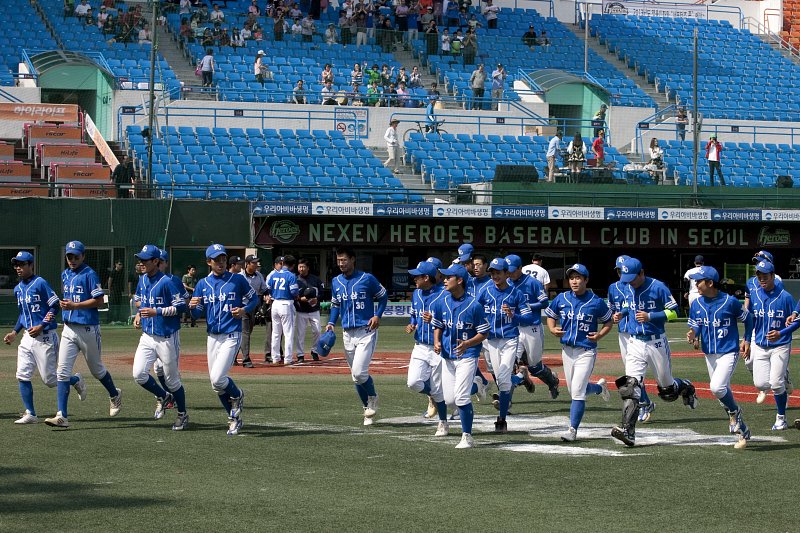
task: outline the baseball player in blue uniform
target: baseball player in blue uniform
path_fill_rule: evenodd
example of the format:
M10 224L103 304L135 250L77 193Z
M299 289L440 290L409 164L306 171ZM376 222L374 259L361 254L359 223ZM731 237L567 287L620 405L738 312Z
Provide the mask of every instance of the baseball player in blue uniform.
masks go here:
M625 363L625 374L615 381L623 401L622 424L612 429L612 436L628 446L635 445L635 426L639 416L641 397L641 387L648 365L652 365L657 380L659 398L670 403L681 396L684 404L693 409L697 406L695 388L689 380L674 378L671 371L670 349L665 332L665 322L676 318L677 303L666 286L660 281L646 276L641 262L635 258L629 258L620 265L621 274L620 279L625 285L625 296L627 303L627 331L630 335Z
M140 277L136 291L140 304L137 323L142 330L142 335L135 353L132 373L135 381L158 399L154 418L159 419L163 417L164 410L174 403L177 407L178 416L172 429L178 431L185 429L188 424L184 389L181 383L178 367L180 340L178 334L180 327L180 317L186 306L183 296L184 289L178 287L173 278L164 274L159 267L162 260L162 251L154 245L145 245L135 257L144 268L144 275ZM158 361L161 365L161 370L166 387L161 387L150 374L150 368Z
M16 376L25 412L19 419L15 420L15 424L33 424L39 422L33 402L33 389L31 381L34 371L38 371L41 379L46 386L52 388L57 385L56 372L59 344L59 338L56 331L57 325L55 317L59 310L59 299L46 281L34 273L34 256L26 251L20 251L10 260L20 281L14 289L19 315L13 330L4 336L5 344L11 345L19 333L24 330L24 334L17 351L17 367ZM70 378L70 385L74 386L82 399L85 399L86 386L78 373Z
M610 398L606 380L601 378L596 384L588 383L597 357L597 342L611 331L612 325L612 312L606 302L587 289L589 270L583 264L573 264L566 272L571 291L561 292L550 304L546 311L548 328L552 334L560 338L565 377L571 397L570 416L570 427L560 438L566 442L576 441L578 428L584 416L586 395L600 395L606 403ZM604 325L598 331L599 323Z
M532 312L532 321L530 325L519 325L519 342L518 359L521 359L523 351L526 355L527 361L527 367L523 366L521 376L522 382L531 393L534 389L533 383L528 381L527 374L534 376L547 385L552 399L556 399L559 394L559 376L543 363L544 332L541 320L541 312L548 307L549 301L545 288L536 278L522 272L522 261L519 255L509 255L505 259L508 266L509 276L509 283L513 284L516 289L524 294L529 307Z
M628 315L627 309L628 303L625 296L626 292L626 286L621 280L610 284L608 291L608 304L613 313L613 320L618 326L618 340L623 364L625 364L630 335L627 331ZM641 394L638 421L646 423L651 420L655 407L655 403L649 397L646 391L644 380L640 385ZM630 258L628 255L620 255L615 262L615 270L618 277L621 276L621 266L624 261Z
M477 298L479 294L487 285L491 285L492 281L490 277L487 273L489 262L485 255L479 254L474 254L474 249L472 245L468 243L462 245L459 249L458 262L466 268L468 273L468 277L466 281L466 290L469 295ZM481 380L481 385L478 395L480 400L484 400L486 396L486 392L490 387L490 382L482 373L479 367L476 370L476 374ZM492 364L484 347L482 353L487 364L487 369L493 374Z
M241 340L242 318L245 313L253 311L258 303L257 295L244 277L227 271L227 251L222 244L211 244L206 251L206 261L211 271L208 276L198 281L189 305L195 319L205 315L207 323L207 355L210 381L213 389L217 394L228 416L228 435L238 435L243 423L242 416L244 401L244 391L240 389L228 375L230 369L238 352Z
M418 264L416 268L408 271L415 281L416 288L412 295L412 301L410 322L406 327L406 333L414 333L415 346L412 351L408 371L407 386L413 391L428 395L429 401L434 407L434 413L426 412L425 416L430 417L438 413L439 421L435 436L448 436L447 409L441 387L441 373L442 359L434 350L433 328L431 324L431 309L437 300L444 296L445 292L442 287L436 284L436 266L431 262L423 261Z
M434 351L443 358L442 375L442 388L446 404L457 406L462 430L462 437L456 448L461 449L474 447L472 428L474 413L471 398L481 345L490 328L485 316L483 306L466 293L467 270L461 265L453 264L449 268L440 270L444 277L445 288L447 292L432 308L432 324L434 328Z
M499 415L495 423L495 432L502 433L508 432L506 419L511 401L512 376L517 357L519 342L519 325L529 326L534 319L525 295L514 286L508 285L508 265L503 257L492 260L488 268L492 283L485 285L476 297L477 302L484 306L484 312L490 325L487 337L483 344L487 352L499 391Z
M104 366L101 360L101 340L98 308L104 305L104 293L99 278L93 269L84 263L85 257L85 246L79 241L70 241L66 246L66 258L68 267L62 274L63 298L60 303L64 325L58 358L57 379L58 412L54 417L45 419L45 423L50 426L68 428L68 398L73 379L72 371L79 352L83 353L92 375L101 382L108 392L110 400L110 416L116 416L120 411L122 403L121 396L122 391L115 386L111 375ZM82 400L85 396L79 392Z
M284 340L284 365L294 364L294 330L296 313L294 303L299 295L299 288L296 276L291 270L295 265L295 259L291 256L286 256L280 270L270 274L266 281L267 289L272 300L271 314L272 318L272 325L271 350L274 364L279 364L281 349L281 335Z
M469 278L467 286L467 293L477 298L481 291L492 284L492 279L488 273L489 261L486 257L480 254L476 254L472 256L473 276Z
M369 367L377 341L377 331L388 301L388 292L373 275L359 270L355 268L356 259L355 252L349 248L341 248L336 251L337 264L341 272L332 282L331 314L325 330L333 332L340 315L345 354L358 395L363 405L364 425L372 425L377 408L378 399L373 380L369 373ZM374 308L377 301L378 307Z
M774 265L770 262L763 260L756 265L756 273L760 287L750 293L750 308L754 322L754 335L751 342L747 337L743 343L743 351L750 354L753 364L753 374L754 384L760 391L772 390L775 400L777 411L776 420L771 429L776 430L785 430L788 426L785 417L788 395L785 384L785 379L791 348L792 332L800 326L798 322L785 326L786 321L795 308L795 302L789 293L775 283Z
M729 431L739 437L733 448L740 449L745 448L751 435L749 429L743 420L741 409L735 400L730 385L730 381L739 357L740 344L737 320L745 324L745 339L750 338L753 326L752 317L736 298L718 291L719 274L712 266L702 265L689 275L694 282L700 296L694 299L690 307L688 322L687 340L696 348L700 346L705 355L709 374L711 391L729 415Z

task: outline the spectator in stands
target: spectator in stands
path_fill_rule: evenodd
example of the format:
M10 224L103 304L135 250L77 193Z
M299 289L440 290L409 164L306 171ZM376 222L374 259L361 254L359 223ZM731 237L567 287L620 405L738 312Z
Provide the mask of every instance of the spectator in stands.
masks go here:
M449 56L451 53L451 38L449 34L449 29L445 28L442 33L441 38L441 56Z
M192 5L190 0L180 0L179 5L179 13L181 16L186 15L191 15Z
M382 67L380 77L381 75L381 85L385 88L392 84L394 79L394 71L395 69L393 65L390 69L387 64L383 64Z
M253 14L258 17L259 16L261 16L261 11L257 3L257 0L251 0L251 4L248 8L248 14Z
M378 40L384 53L391 53L394 46L395 34L395 29L390 18L385 16L379 26Z
M291 27L291 35L293 41L300 41L301 39L302 30L301 19L295 18Z
M298 18L302 16L302 12L298 6L299 5L295 2L294 2L288 12L289 19L290 18Z
M457 1L452 0L448 2L448 4L445 13L447 21L447 28L454 27L458 27L459 17L459 5Z
M301 79L297 81L297 82L292 92L292 101L296 104L301 104L301 105L306 103L306 91L304 85L304 81Z
M363 93L361 89L361 85L357 82L353 82L350 89L346 95L346 101L344 105L359 106L363 106L364 104Z
M397 107L397 92L394 83L390 83L388 87L384 89L383 93L385 105L389 107Z
M182 18L179 33L180 37L184 39L188 42L193 42L193 32L191 27L187 18Z
M64 18L70 17L75 14L75 4L74 0L64 0L63 7L63 14Z
M723 147L717 140L716 135L712 135L709 140L706 146L706 158L709 164L710 182L711 187L715 185L714 181L715 171L719 176L721 185L726 186L721 167L721 154Z
M325 64L323 70L321 74L321 78L320 82L324 84L328 82L333 83L335 77L332 68L331 64Z
M404 38L408 28L408 19L409 7L406 3L406 0L398 0L395 10L395 22L397 26L397 30L403 33Z
M588 149L579 132L576 132L573 139L568 146L568 152L569 156L568 161L571 175L570 180L573 183L577 183L585 162Z
M419 17L419 22L421 26L423 32L426 31L432 21L435 21L435 18L433 14L433 7L429 5Z
M74 12L75 16L79 19L85 17L90 10L91 10L91 6L88 4L87 0L81 0L80 4L75 7Z
M205 56L201 60L199 65L201 72L203 87L211 87L213 84L213 78L216 67L216 63L213 56L213 51L211 48L207 48Z
M152 35L148 25L146 23L139 31L138 36L138 40L139 44L152 44Z
M128 155L126 153L123 157L123 161L116 166L112 174L112 179L115 184L118 198L128 198L130 187L133 183L135 178L133 164Z
M434 96L436 97L438 104L438 99L441 95L440 91L438 90L438 86L437 82L432 82L429 89L428 88L427 93L429 97Z
M418 66L414 66L411 73L410 73L408 86L411 88L417 88L422 87L422 83L421 74L419 70Z
M231 46L232 42L231 41L231 37L228 33L228 29L223 27L218 39L218 46L223 47L227 47Z
M504 86L507 74L502 64L498 64L496 69L492 72L492 109L496 111L499 106L499 102L503 99L504 91Z
M200 9L197 12L199 18L199 22L201 23L208 22L210 19L210 15L208 10L208 6L204 3L200 5Z
M250 26L245 25L240 32L240 36L243 42L252 39L252 30ZM244 44L241 46L245 46Z
M283 41L283 37L286 30L286 20L284 16L283 12L278 12L277 16L274 18L273 33L274 37L274 41Z
M687 124L688 125L689 121L686 108L682 106L678 108L676 119L676 126L677 134L681 141L685 141L686 129Z
M93 13L91 7L90 7L85 16L83 19L86 26L93 26L95 25L95 21L93 15Z
M421 8L419 4L416 0L412 0L409 8L407 24L408 22L408 29L407 40L409 45L419 38L418 21Z
M462 6L459 10L459 18L458 27L461 29L468 27L469 19L467 8Z
M353 21L352 17L347 16L345 11L343 11L339 21L341 40L342 45L346 47L347 45L352 44L352 37L355 32L353 30Z
M596 162L596 167L603 167L604 163L604 149L605 145L604 141L605 133L603 129L598 132L597 138L593 141L592 146L592 151L595 156Z
M365 46L367 45L367 36L366 15L364 12L360 12L355 16L356 28L356 47Z
M103 35L116 35L117 30L117 26L115 17L109 14L109 15L106 19L102 29Z
M381 73L379 68L377 64L373 64L372 68L365 69L364 73L367 79L368 85L372 85L373 82L380 83L381 79Z
M534 25L530 25L528 29L522 37L522 42L532 50L534 49L537 43L537 35L534 29Z
M457 57L461 55L462 51L463 37L460 29L456 31L456 32L452 39L450 44L451 50L451 54L453 57Z
M301 30L302 40L305 42L312 42L312 38L314 33L316 29L314 22L310 14L307 14L301 23Z
M398 85L401 83L405 84L407 86L409 83L409 77L405 67L401 67L396 78L396 82Z
M382 96L382 90L378 85L377 80L372 80L367 90L367 99L366 101L368 106L379 106Z
M593 118L593 121L600 121L603 123L598 126L595 126L594 133L595 137L597 137L600 131L605 129L605 124L607 108L607 104L601 104L600 108Z
M483 64L479 64L477 69L473 71L470 77L470 85L473 95L473 99L471 109L478 110L482 108L483 103L482 101L485 91L484 87L487 76Z
M562 130L557 130L555 134L550 140L546 154L546 157L548 165L548 174L547 181L551 183L555 183L555 178L556 160L561 150L561 142L563 135Z
M329 45L334 45L339 43L339 39L334 23L329 23L327 28L324 33L324 37L325 43Z
M546 29L542 29L540 37L538 41L538 44L545 46L549 46L550 45L550 41L547 35Z
M471 65L475 64L475 59L478 49L478 45L477 36L475 32L476 31L469 27L462 43L463 53L463 61L464 65Z
M326 81L321 91L321 101L322 105L337 105L337 102L335 98L335 92L332 86L332 81Z
M425 32L426 42L426 51L429 56L436 55L438 54L438 39L438 30L435 20L431 20L428 25Z
M397 132L397 127L400 121L396 119L391 119L389 128L385 131L384 139L387 145L388 157L384 164L386 167L393 168L393 173L400 173L399 166L401 156L399 138ZM392 162L392 167L388 166Z
M351 72L351 84L356 83L360 85L364 83L364 73L361 64L355 63Z
M254 64L254 72L256 79L256 81L260 83L262 87L264 87L265 81L265 75L267 72L267 66L264 62L265 52L262 50L258 50L256 58Z
M411 102L410 95L405 82L399 80L396 92L397 96L397 103L398 107L409 107Z
M224 12L220 8L218 4L214 4L212 11L209 15L209 20L212 22L224 22L225 18Z
M487 0L486 5L483 9L483 14L487 22L488 29L497 29L498 19L498 14L500 11L500 7L493 4L493 0Z
M98 29L102 30L109 15L106 7L101 5L100 11L97 17L97 25Z
M234 27L232 32L231 39L231 45L234 49L245 46L245 40L238 28Z
M663 168L664 160L663 162L664 153L663 149L659 146L659 142L657 138L653 138L649 146L650 157L649 164L655 165L659 169Z
M205 47L211 46L214 44L214 40L212 30L208 28L204 28L201 40L201 45Z

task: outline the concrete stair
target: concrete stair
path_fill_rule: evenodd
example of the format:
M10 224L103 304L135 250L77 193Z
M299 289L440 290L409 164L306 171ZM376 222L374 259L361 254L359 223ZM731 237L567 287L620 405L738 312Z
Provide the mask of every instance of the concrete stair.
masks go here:
M414 193L422 195L426 203L434 203L436 198L447 199L448 194L435 194L432 190L430 184L423 183L420 175L414 173L412 167L407 164L401 164L397 167L401 172L394 174L401 182L405 188ZM377 148L372 147L371 150L377 158L384 162L388 157L388 151L385 147Z

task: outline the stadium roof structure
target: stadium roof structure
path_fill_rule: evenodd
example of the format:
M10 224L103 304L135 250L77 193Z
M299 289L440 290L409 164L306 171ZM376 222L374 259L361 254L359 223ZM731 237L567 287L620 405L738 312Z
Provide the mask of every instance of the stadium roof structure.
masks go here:
M102 54L97 52L81 52L58 50L26 50L32 64L37 74L41 75L54 68L60 68L66 66L92 66L96 67L112 78L114 78L113 72Z
M575 74L559 69L541 69L543 70L532 71L528 75L543 91L547 92L563 85L570 84L580 84L587 85L599 91L605 96L610 98L610 92L595 80L588 76Z

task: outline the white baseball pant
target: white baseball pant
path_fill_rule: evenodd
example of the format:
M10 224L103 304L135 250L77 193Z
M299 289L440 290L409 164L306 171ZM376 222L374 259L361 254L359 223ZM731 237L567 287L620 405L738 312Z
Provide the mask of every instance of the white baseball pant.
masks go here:
M513 338L506 338L486 339L483 343L488 352L489 357L492 366L499 391L508 393L511 389L511 378L517 357L518 347L519 344L517 336Z
M665 388L674 385L674 379L671 372L670 350L666 335L650 335L646 340L635 335L630 336L625 364L625 371L626 375L634 377L642 384L648 365L651 364L659 386Z
M69 381L73 373L73 368L79 352L83 353L88 367L92 375L99 380L104 378L107 372L101 360L101 338L99 325L65 324L62 335L62 340L59 347L58 358L57 377L59 381Z
M320 323L320 311L315 311L310 313L297 312L295 324L296 330L296 343L298 356L304 356L306 353L305 345L306 331L310 326L312 337L311 343L312 349L316 344L321 334Z
M360 328L351 328L343 331L343 341L345 354L348 365L351 370L351 375L354 382L358 384L364 384L369 378L369 367L378 338L377 330L373 330L369 331L365 326Z
M25 331L17 350L17 363L16 378L21 381L31 381L35 370L37 370L43 383L50 388L55 387L57 382L56 373L59 345L59 338L55 330L47 332L42 332L35 338Z
M284 343L284 358L286 363L292 363L294 355L294 337L295 309L292 301L288 300L274 300L271 307L272 323L272 335L271 350L273 362L280 362L281 335L283 335Z
M528 366L534 366L538 364L542 361L544 341L544 329L543 325L534 325L526 327L519 327L519 338L517 359L521 359L523 350L527 355Z
M755 332L753 332L750 339L751 350L750 357L745 359L745 365L747 370L753 375L753 361L754 361L752 353L752 347L755 347Z
M785 392L785 378L791 350L791 344L787 344L774 347L764 348L755 344L751 344L751 359L753 362L753 378L755 387L764 391L771 389L773 393L778 394Z
M441 366L442 370L442 388L444 400L448 406L454 406L463 407L471 403L471 392L479 359L471 357L458 359L444 359Z
M422 392L425 382L430 380L430 394L434 401L439 402L443 400L442 385L442 358L433 351L433 346L424 344L416 344L413 349L411 355L408 372L407 383L408 388L416 392Z
M156 359L153 365L154 370L158 376L164 376L164 366L160 359ZM177 359L179 362L180 350L180 330L176 330L173 336L176 340L177 346L178 347L177 354Z
M229 381L227 374L231 367L238 352L241 339L241 332L233 332L231 333L209 334L207 341L207 359L210 379L213 390L218 394L224 393L228 385Z
M562 357L565 377L568 389L573 400L586 400L586 390L592 373L596 358L596 350L588 349L584 347L562 346Z
M618 336L618 341L621 355L623 363L624 364L627 358L627 352L628 346L630 339L630 333L619 331Z
M150 377L150 369L155 363L160 362L163 369L163 373L169 392L173 392L179 389L181 385L180 376L178 368L178 356L180 349L179 338L174 335L166 337L143 333L140 339L134 358L132 373L137 384L142 385L146 383Z
M729 352L722 354L706 354L705 357L710 379L710 389L716 398L722 398L727 392L730 386L730 381L737 364L739 357L738 352Z

